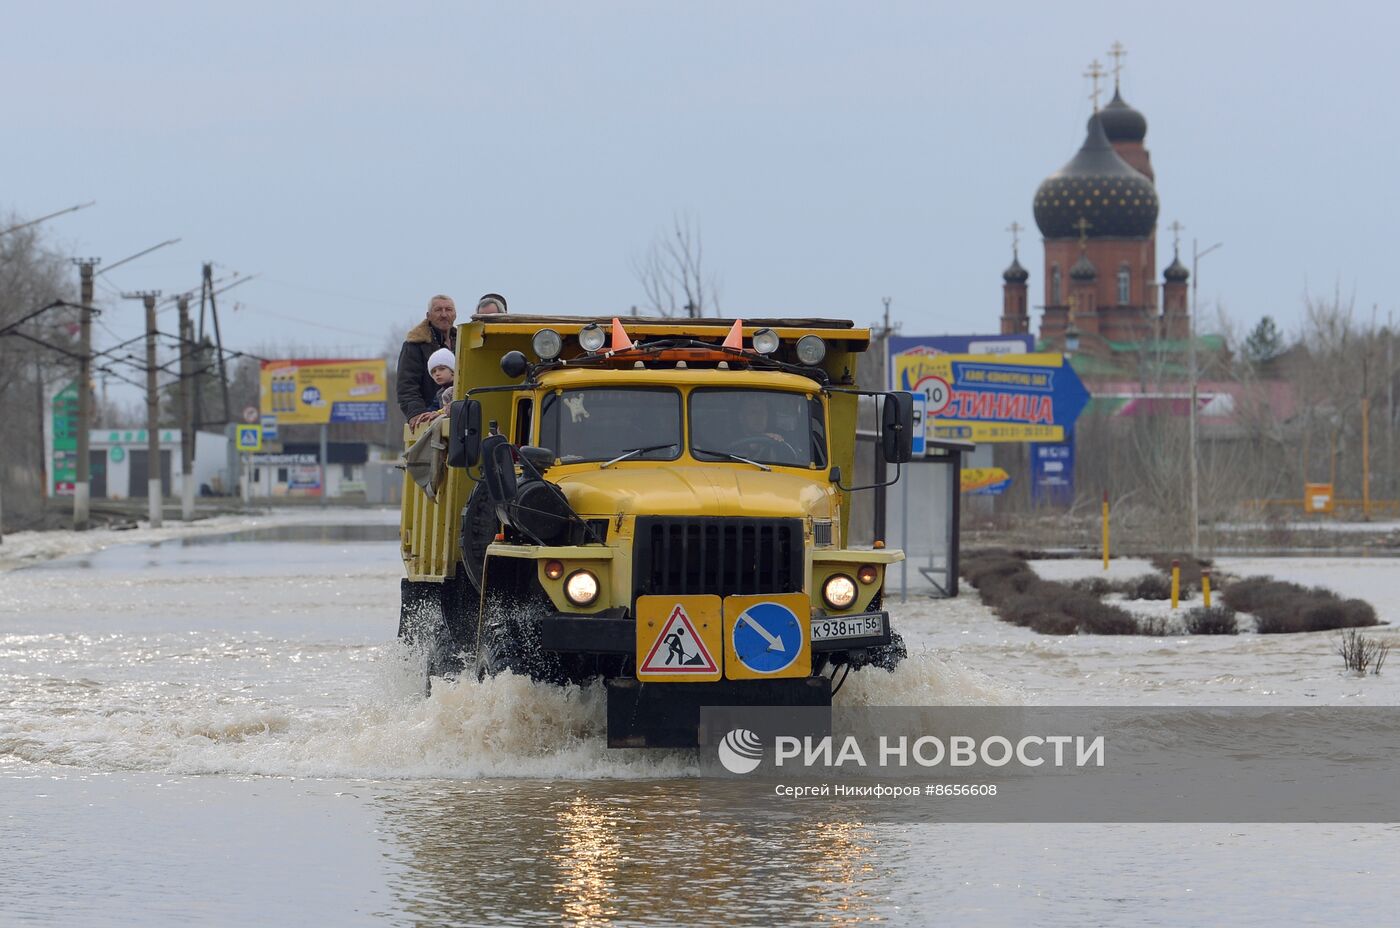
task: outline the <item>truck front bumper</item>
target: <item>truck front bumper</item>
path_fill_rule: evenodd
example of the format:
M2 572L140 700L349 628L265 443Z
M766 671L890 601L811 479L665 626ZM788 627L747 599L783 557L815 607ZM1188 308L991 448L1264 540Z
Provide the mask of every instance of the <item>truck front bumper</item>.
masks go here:
M636 627L633 619L606 618L583 615L553 614L539 619L540 646L546 650L570 653L615 654L634 654L636 649ZM822 653L890 645L891 635L888 612L881 611L838 616L854 625L867 618L877 618L881 629L880 633L855 637L829 638L811 641L811 652ZM694 686L699 684L682 683L681 686Z
M607 736L609 748L678 748L698 746L702 740L717 740L712 732L710 739L703 739L700 729L701 711L703 707L772 706L830 707L832 698L830 677L818 675L794 679L722 681L702 683L646 683L630 678L615 678L607 682Z

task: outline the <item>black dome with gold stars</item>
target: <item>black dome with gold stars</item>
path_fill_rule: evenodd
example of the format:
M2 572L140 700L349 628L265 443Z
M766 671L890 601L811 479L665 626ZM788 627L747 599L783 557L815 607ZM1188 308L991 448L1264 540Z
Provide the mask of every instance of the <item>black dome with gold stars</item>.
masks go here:
M1090 120L1084 145L1070 162L1042 182L1034 198L1034 216L1040 230L1047 239L1079 238L1081 219L1088 223L1084 231L1088 238L1142 238L1152 234L1158 214L1159 205L1153 184L1114 151L1105 133L1100 115L1096 113Z

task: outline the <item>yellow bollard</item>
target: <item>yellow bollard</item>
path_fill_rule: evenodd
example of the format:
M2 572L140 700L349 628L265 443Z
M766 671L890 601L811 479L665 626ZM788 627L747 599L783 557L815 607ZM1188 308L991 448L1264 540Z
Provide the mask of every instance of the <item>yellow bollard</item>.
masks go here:
M1204 607L1211 608L1211 596L1210 573L1209 569L1203 569L1202 574L1202 590L1204 602Z
M1179 604L1180 582L1180 565L1179 560L1172 560L1171 587L1171 607L1173 610L1177 609Z
M1102 500L1102 548L1103 568L1106 572L1109 568L1110 546L1109 509L1108 493L1104 490Z

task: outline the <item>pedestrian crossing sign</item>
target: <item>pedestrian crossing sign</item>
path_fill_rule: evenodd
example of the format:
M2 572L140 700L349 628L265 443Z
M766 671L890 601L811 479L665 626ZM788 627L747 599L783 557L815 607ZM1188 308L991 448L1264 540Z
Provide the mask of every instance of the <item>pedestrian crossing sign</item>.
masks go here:
M722 601L717 595L696 596L644 596L637 599L637 678L645 682L710 682L721 679L721 668L716 656L721 653Z
M261 450L263 433L260 425L237 425L235 435L235 441L237 452L256 452Z

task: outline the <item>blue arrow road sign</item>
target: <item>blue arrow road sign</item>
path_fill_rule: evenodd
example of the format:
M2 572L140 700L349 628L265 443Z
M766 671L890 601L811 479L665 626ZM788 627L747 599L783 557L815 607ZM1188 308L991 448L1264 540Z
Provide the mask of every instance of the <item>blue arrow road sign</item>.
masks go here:
M755 673L776 673L786 668L797 658L802 646L802 626L794 612L781 604L773 602L762 602L749 607L735 620L732 635L734 650L741 663Z

